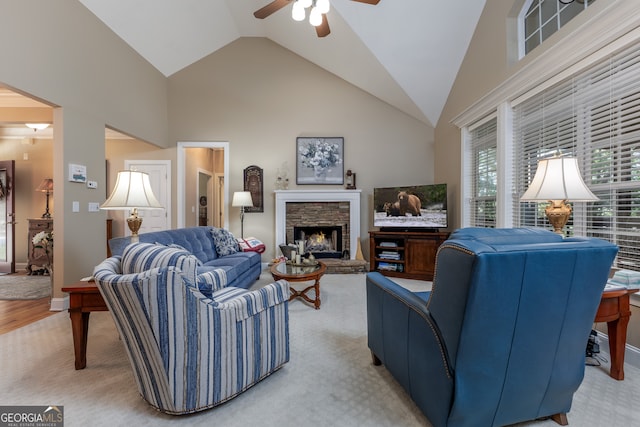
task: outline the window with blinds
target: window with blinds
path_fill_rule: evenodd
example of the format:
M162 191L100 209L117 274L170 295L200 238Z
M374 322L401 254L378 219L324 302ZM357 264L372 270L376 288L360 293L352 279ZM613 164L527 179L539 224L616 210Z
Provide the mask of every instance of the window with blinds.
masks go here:
M521 226L548 226L544 212L545 204L522 203L518 200L530 183L539 160L558 152L578 157L585 183L600 200L592 203L573 203L573 212L566 230L570 234L599 237L616 243L620 248L616 263L618 267L640 270L640 46L635 46L614 55L565 81L554 86L514 107L514 172L516 192L514 196L514 224Z
M471 170L473 174L471 178L472 192L470 200L471 207L470 212L470 225L478 227L495 227L496 223L497 166L497 119L493 118L469 131L470 136L471 162Z

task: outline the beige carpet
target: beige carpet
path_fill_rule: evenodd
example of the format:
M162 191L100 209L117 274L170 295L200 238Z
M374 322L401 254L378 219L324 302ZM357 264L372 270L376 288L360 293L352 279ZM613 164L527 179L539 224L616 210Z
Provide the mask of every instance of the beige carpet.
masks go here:
M69 318L66 313L60 313L16 331L0 336L0 405L64 405L65 426L156 426L171 425L243 427L249 425L276 426L430 426L426 419L383 367L372 366L366 342L366 316L364 275L325 275L322 280L322 307L317 311L298 299L290 304L291 361L279 371L243 394L220 407L190 416L174 417L156 412L138 396L131 369L109 314L104 312L91 314L86 370L73 370L73 351ZM585 380L574 399L574 406L568 416L571 426L621 426L640 425L640 369L626 365L626 381L618 382L608 377L605 367L588 367ZM421 291L426 284L406 280L405 285ZM524 424L534 426L556 426L551 420Z

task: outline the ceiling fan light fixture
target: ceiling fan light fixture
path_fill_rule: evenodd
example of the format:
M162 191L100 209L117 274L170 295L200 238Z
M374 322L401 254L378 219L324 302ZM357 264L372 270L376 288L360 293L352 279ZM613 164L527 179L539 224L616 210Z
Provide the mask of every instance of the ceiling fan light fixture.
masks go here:
M293 6L292 9L292 19L296 21L303 21L305 18L305 9L301 1L296 1Z
M322 24L322 13L319 11L318 7L313 7L311 10L309 17L309 22L312 26L316 27Z
M329 12L330 8L330 4L329 0L317 0L316 4L316 8L318 9L321 14L325 14Z

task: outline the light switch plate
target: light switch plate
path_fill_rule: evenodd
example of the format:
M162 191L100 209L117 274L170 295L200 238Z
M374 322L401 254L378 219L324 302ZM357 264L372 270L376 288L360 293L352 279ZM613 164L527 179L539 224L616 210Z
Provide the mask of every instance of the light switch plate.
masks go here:
M78 212L80 211L79 202L77 201L73 201L72 204L72 212Z
M87 181L87 187L91 189L97 189L97 181Z

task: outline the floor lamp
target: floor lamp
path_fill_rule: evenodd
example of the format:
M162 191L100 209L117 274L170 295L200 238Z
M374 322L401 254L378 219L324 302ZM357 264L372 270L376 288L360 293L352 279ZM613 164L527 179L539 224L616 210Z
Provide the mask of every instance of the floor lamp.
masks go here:
M529 187L520 200L527 201L542 202L546 201L550 203L545 212L556 233L563 235L563 229L567 222L572 210L567 201L579 201L583 202L600 200L589 189L583 181L578 165L577 158L573 157L562 157L558 155L552 158L540 160L535 174Z
M251 194L249 191L239 191L234 193L232 201L232 207L240 207L241 211L240 213L241 223L241 238L244 238L243 231L244 211L245 207L249 207L253 206L253 202Z
M115 188L109 197L99 208L106 210L130 210L131 214L127 219L127 223L131 233L131 242L135 243L139 242L138 232L142 224L142 218L138 216L138 209L164 209L154 195L152 191L148 174L140 171L122 171L118 173Z

